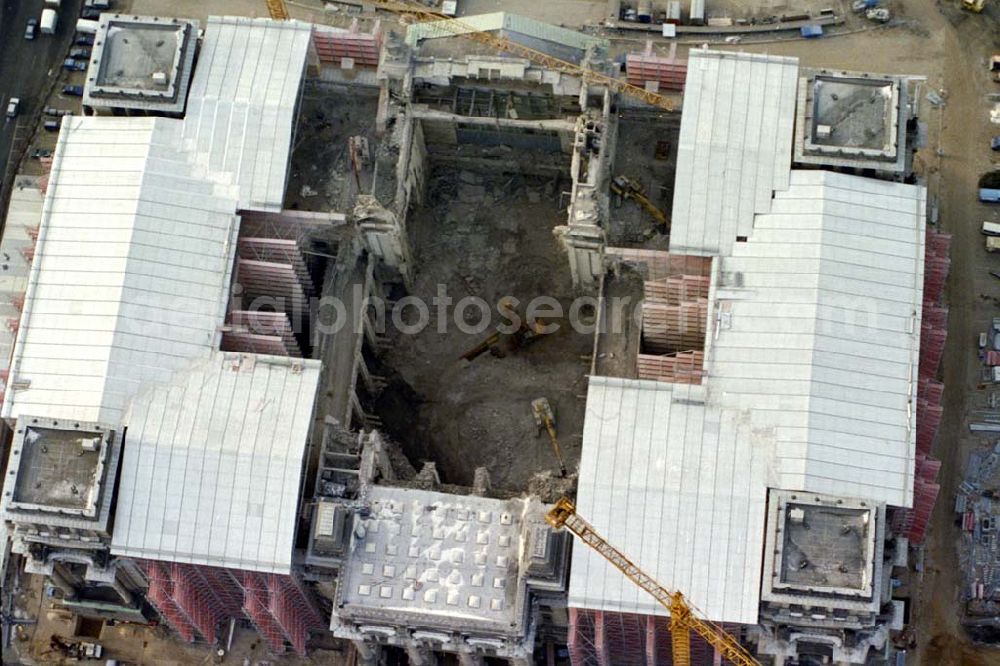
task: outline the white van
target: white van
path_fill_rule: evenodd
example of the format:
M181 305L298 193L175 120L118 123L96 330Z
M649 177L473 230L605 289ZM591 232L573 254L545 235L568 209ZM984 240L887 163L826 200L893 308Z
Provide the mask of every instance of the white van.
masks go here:
M985 221L982 222L981 232L986 235L991 236L1000 236L1000 223Z

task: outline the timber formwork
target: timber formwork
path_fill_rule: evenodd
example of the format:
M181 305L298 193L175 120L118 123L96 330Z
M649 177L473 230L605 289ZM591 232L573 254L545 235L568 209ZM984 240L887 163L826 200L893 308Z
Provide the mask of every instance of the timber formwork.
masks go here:
M223 623L232 619L248 619L274 654L284 653L289 646L300 655L305 655L309 633L325 627L322 618L299 583L292 576L197 565L146 560L142 562L149 584L147 598L167 624L185 641L203 640L214 645L219 639L218 632Z
M570 608L568 645L572 666L672 666L672 643L668 617L601 611L588 609ZM690 636L691 644L691 666L709 666L726 663L716 655L714 648L696 634ZM737 626L725 625L725 630L734 635L739 633Z

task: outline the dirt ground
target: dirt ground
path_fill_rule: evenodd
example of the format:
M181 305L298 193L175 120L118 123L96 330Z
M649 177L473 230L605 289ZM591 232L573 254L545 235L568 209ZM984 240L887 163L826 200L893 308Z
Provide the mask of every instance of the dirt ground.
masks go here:
M215 663L248 666L301 666L307 664L347 664L343 653L335 649L314 649L305 660L293 654L277 657L271 654L253 629L242 624L235 626L231 648L221 657L213 655L209 645L184 643L164 627L121 622L114 624L105 623L98 633L82 639L99 643L103 649L102 661L87 661L81 663L102 663L104 659L113 659L124 665L178 666ZM66 639L79 636L76 616L58 606L58 602L44 597L42 576L25 576L15 600L15 616L20 617L23 609L31 609L30 614L34 618L34 609L39 609L37 622L16 626L11 647L3 652L3 664L50 665L75 664L80 662L51 649L50 640L53 635Z
M351 166L349 140L352 136L364 137L369 143L368 155L372 157L376 148L374 120L378 100L376 90L369 95L337 85L308 80L303 91L299 121L292 153L290 174L286 194L286 206L292 209L320 211L346 211L351 209L356 193L370 190L370 178L363 168L359 173L359 180L355 180Z
M670 121L658 120L656 115L632 112L627 116L619 116L617 124L617 139L612 167L612 176L625 175L641 186L652 203L669 216L672 204L679 124L675 118ZM640 245L647 248L666 249L668 239L660 225L636 202L612 197L608 242L615 246L627 246Z
M436 308L431 306L431 325L415 336L393 331L391 348L382 361L397 374L378 402L377 413L417 467L421 460L435 460L444 481L471 486L475 466L487 466L495 486L522 490L533 473L559 468L548 440L536 429L530 401L545 396L554 408L561 447L569 468L574 469L579 459L585 381L593 335L574 332L563 320L557 332L498 359L487 352L469 362L460 356L489 336L494 328L478 333L461 332L454 320L455 305L466 296L479 296L491 305L496 323L496 304L507 295L526 303L537 296L552 296L568 314L572 293L568 264L551 231L565 220L565 213L558 209L558 188L551 179L483 175L442 167L431 172L428 204L412 213L408 221L417 270L413 295L429 304L441 285L453 302L446 310L445 334L438 333ZM464 321L471 326L480 320L479 309L468 307Z

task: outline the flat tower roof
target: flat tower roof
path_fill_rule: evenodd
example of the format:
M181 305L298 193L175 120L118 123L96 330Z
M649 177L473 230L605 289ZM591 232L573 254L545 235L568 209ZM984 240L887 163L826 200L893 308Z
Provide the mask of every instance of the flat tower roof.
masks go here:
M871 509L815 505L790 500L782 512L781 550L782 554L776 587L807 588L823 587L864 589L866 580L869 528L871 521Z
M40 505L85 511L93 508L90 492L95 483L102 460L101 441L105 435L101 432L51 429L42 427L27 426L20 452L17 479L11 502Z
M111 491L115 482L120 444L118 433L102 423L63 421L22 415L15 429L3 494L4 520L86 529L105 529L109 515Z
M870 169L890 173L905 171L907 162L906 139L906 112L908 95L906 77L877 74L804 69L799 83L794 162L855 169Z
M135 109L181 114L184 110L196 47L198 22L185 19L102 14L91 56L83 101L85 105Z

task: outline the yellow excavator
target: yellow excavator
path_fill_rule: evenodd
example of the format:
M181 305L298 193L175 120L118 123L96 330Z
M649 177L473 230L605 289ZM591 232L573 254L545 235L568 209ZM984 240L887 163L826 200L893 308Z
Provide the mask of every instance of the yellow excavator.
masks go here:
M574 503L563 496L546 515L547 522L556 530L566 528L587 545L596 551L637 585L651 595L670 613L673 666L691 666L690 632L694 631L715 648L722 657L737 666L762 666L750 652L720 626L697 615L695 609L680 592L668 590L634 564L621 552L611 545L585 520L578 515Z
M532 401L531 405L537 428L546 430L556 458L558 462L561 477L566 477L567 471L558 440L556 429L554 412L547 398L542 397Z
M656 207L648 197L645 192L644 188L635 181L623 175L619 175L612 180L611 187L612 191L623 199L631 199L635 201L653 217L658 223L664 227L665 233L669 233L669 223L666 214Z

